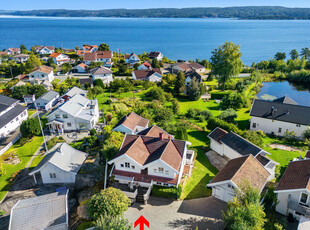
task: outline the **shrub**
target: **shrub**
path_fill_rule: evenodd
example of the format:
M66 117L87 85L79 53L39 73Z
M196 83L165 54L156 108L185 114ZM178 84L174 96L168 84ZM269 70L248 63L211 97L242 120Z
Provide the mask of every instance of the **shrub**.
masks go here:
M211 99L215 100L216 99L222 99L226 96L231 94L231 91L217 91L215 92L211 92Z
M224 111L217 117L225 121L229 122L233 122L235 119L236 117L237 119L237 114L235 110L233 109L228 109Z
M286 132L284 134L284 138L287 142L292 143L293 143L297 140L296 135L297 134L293 131L290 131L286 130Z
M175 139L182 140L188 140L188 138L187 131L185 127L178 127L175 135Z
M105 87L103 81L101 79L97 79L95 80L94 80L93 84L94 86L98 86L104 89Z
M213 116L213 114L208 110L204 110L200 112L200 116L201 116L205 119L203 120L208 120L209 118Z
M200 114L200 110L199 109L195 109L191 108L189 109L188 109L185 115L188 119L194 119Z
M207 128L212 131L213 130L218 127L219 127L229 132L229 131L234 132L240 135L242 133L241 129L240 131L237 126L233 124L231 124L218 118L212 117L208 119L208 121Z
M20 130L23 137L33 137L35 135L41 135L41 130L38 118L30 118L24 121L23 122L20 127Z
M162 101L160 102L165 102L166 100L166 99L163 89L159 87L155 87L151 89L145 94L148 97L153 98L151 99Z
M303 135L304 138L310 140L310 128L306 128L308 129L304 130Z
M239 93L231 93L233 94L226 95L221 102L221 106L224 108L227 108L240 109L247 106L248 102L245 96Z
M91 129L90 131L90 135L93 136L97 133L95 129Z
M130 230L132 229L130 224L128 220L123 218L122 216L118 217L114 217L106 213L102 215L101 215L97 221L96 222L96 230L114 230L112 229L119 230Z
M256 131L246 130L248 131L244 131L242 135L244 138L256 145L260 147L263 147L263 140L261 135L259 135Z

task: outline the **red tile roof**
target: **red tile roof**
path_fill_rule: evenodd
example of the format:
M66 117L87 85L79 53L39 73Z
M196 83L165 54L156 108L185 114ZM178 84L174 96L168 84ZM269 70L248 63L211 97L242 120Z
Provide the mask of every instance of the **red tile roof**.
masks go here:
M97 58L100 59L111 59L113 55L112 51L98 51L96 52L97 54Z
M48 66L42 65L44 66L41 66L37 68L30 72L31 73L38 71L43 72L48 74L53 71L53 68Z
M93 53L84 53L84 59L82 60L87 61L97 61L97 53L95 52Z
M161 133L165 139L173 138L173 136L168 133L167 132L156 125L153 125L148 128L136 134L139 135L153 137L159 137Z
M148 124L149 122L150 121L140 116L133 112L130 113L126 115L118 122L114 128L120 125L123 125L130 129L132 131L134 131L137 126L146 127Z
M155 73L157 73L161 75L162 74L160 70L161 69L157 69L155 68L151 70L135 70L133 71L138 81L139 80L144 80L151 76Z
M48 57L55 58L56 58L62 54L60 53L53 53Z

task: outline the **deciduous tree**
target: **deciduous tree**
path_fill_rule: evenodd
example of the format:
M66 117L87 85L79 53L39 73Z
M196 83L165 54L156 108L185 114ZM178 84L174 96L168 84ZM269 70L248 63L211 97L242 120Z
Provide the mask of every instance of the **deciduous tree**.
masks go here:
M109 45L105 43L103 43L99 45L98 50L101 51L109 51L110 49Z
M296 49L292 49L294 50L291 50L290 55L292 60L295 60L299 58L299 55L297 50Z

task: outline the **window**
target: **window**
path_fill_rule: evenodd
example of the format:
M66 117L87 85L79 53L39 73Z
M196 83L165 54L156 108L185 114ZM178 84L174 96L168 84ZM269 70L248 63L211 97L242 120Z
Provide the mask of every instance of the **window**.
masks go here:
M125 166L126 168L130 168L130 163L126 162L125 161Z
M282 132L282 128L279 128L278 131L280 134Z
M157 169L152 170L155 172L153 173L157 173Z
M124 167L124 164L119 165L122 167Z
M135 169L135 166L133 165L130 167L133 169Z
M68 115L67 114L63 114L63 118L68 118Z
M301 125L300 124L296 124L296 127L301 127Z
M20 120L18 119L20 118L16 117L16 121Z
M50 178L56 178L56 174L54 173L50 173L49 176L50 174Z
M162 185L162 183L161 182L157 182L157 185Z
M303 193L301 194L300 203L305 204L307 203L308 195L309 194Z
M158 170L159 173L163 173L164 172L164 168L159 167Z
M60 116L59 114L55 114L55 117L56 119L61 117Z
M254 128L256 128L256 123L253 123L252 126Z
M165 170L165 174L169 174L169 171L167 170Z
M169 186L169 184L165 183L164 182L164 186Z
M67 126L70 127L73 125L71 123L67 123Z

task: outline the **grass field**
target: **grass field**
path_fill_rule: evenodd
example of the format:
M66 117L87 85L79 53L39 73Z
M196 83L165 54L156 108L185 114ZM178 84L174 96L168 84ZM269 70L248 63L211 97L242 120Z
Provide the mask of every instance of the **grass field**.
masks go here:
M10 180L13 174L15 174L26 167L27 164L33 155L37 150L43 142L43 137L33 137L31 141L27 143L22 146L18 142L11 147L7 152L0 157L1 161L11 155L17 155L18 157L21 161L20 163L16 165L8 164L3 164L3 169L5 170L5 174L0 177L0 200L3 198L8 191L10 187Z
M29 117L35 113L37 111L34 109L28 109L27 112L28 110L28 115Z

